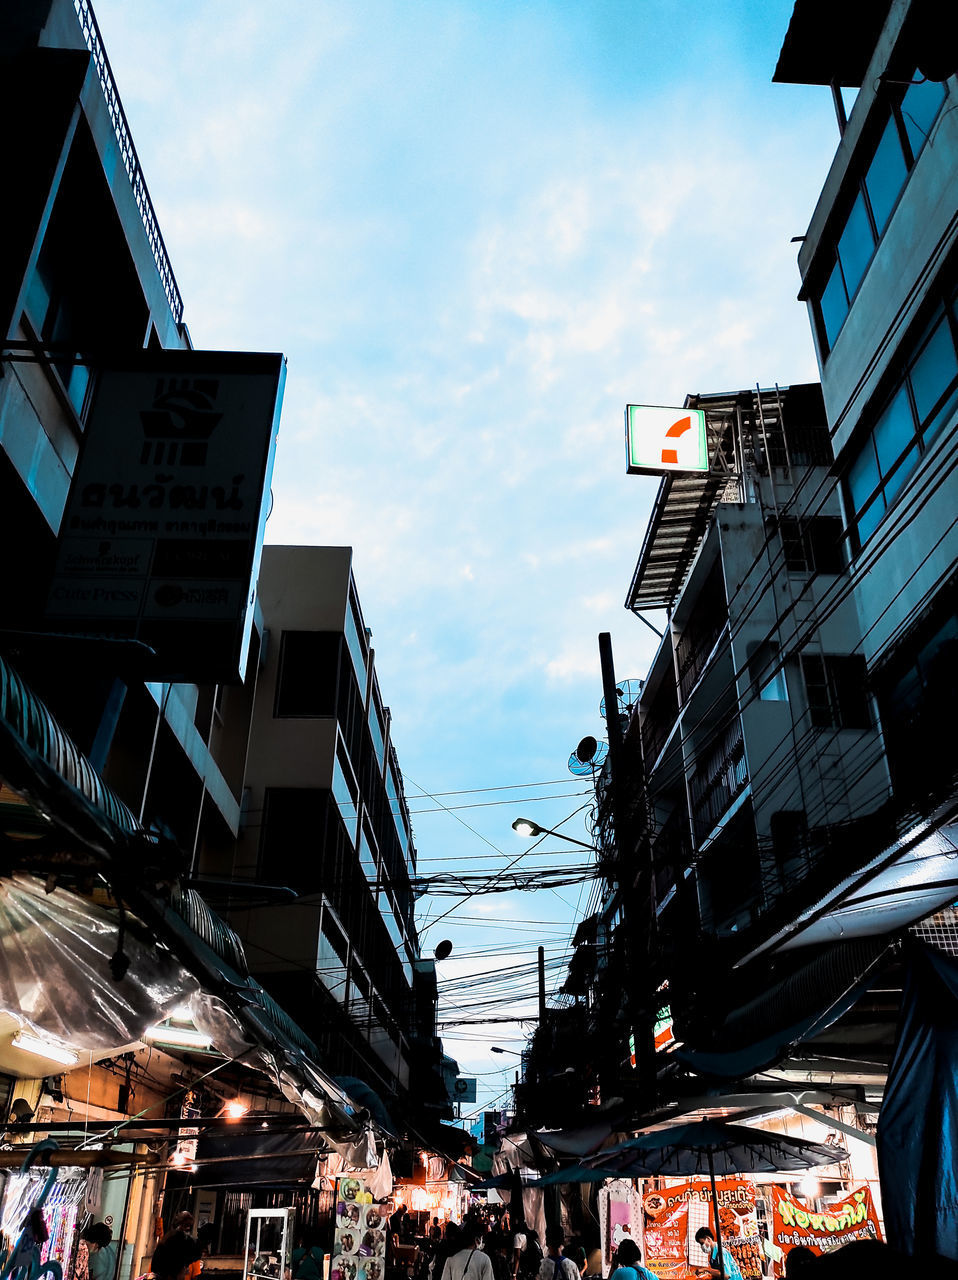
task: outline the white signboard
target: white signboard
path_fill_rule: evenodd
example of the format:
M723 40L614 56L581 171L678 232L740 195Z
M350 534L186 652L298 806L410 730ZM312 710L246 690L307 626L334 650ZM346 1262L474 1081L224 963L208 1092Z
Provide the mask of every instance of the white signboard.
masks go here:
M627 405L626 414L627 473L632 474L662 474L669 471L690 472L707 472L709 467L705 411L697 409L685 409L657 406Z
M137 639L157 650L153 678L224 683L242 677L251 630L253 593L260 558L285 372L285 358L277 354L170 351L141 353L126 367L99 370L82 450L60 532L57 563L47 602L46 619L60 629Z

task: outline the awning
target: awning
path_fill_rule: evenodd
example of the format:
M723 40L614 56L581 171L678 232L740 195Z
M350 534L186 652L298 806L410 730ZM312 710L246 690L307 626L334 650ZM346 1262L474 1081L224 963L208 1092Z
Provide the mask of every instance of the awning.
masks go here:
M275 1132L262 1131L258 1134L204 1134L198 1139L195 1162L197 1171L187 1174L191 1186L214 1187L294 1187L312 1184L315 1174L317 1157L323 1145L320 1134L311 1131Z
M24 972L46 987L46 1005L26 1017L36 1029L69 1044L93 1050L121 1047L137 1039L167 1009L201 987L208 997L193 1004L217 1048L268 1074L282 1091L315 1125L352 1131L354 1106L347 1095L317 1063L317 1046L249 974L239 936L209 909L196 892L175 887L163 898L160 891L175 882L186 861L178 850L146 830L100 776L42 702L0 654L0 779L6 783L5 804L18 795L40 815L46 833L37 838L36 825L11 842L20 868L68 879L101 874L124 909L98 908L85 896L25 876L2 882L9 889L11 909L28 913L31 939L44 932L38 918L44 914L60 943L56 962L77 971L74 982L55 987L43 977L54 968L36 965L20 933L6 941L21 952L0 975L0 1006L20 1016L24 1003ZM97 1026L91 1031L88 1000L105 983L113 983L115 998L96 1008ZM144 925L142 948L137 921ZM79 932L71 938L71 919Z
M774 82L829 85L833 82L840 86L860 87L890 8L890 0L843 0L838 5L832 0L797 0L773 78Z

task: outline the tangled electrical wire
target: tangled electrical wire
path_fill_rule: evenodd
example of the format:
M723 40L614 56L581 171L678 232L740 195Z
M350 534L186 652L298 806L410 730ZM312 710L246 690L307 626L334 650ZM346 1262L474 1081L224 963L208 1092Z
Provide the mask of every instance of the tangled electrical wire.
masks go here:
M430 876L412 878L411 884L414 895L451 896L457 897L509 892L561 888L599 878L602 873L594 861L561 867L501 872L492 877L487 871L455 873L448 872Z

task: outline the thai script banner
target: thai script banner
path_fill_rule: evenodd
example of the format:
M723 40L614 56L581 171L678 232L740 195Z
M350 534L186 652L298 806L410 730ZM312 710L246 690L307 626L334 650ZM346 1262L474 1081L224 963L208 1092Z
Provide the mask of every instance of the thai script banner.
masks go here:
M817 1213L776 1185L768 1188L771 1195L773 1243L779 1246L786 1255L796 1245L808 1247L818 1254L825 1253L855 1239L882 1239L878 1218L870 1190L867 1186L856 1189L843 1201L829 1204L824 1212Z
M715 1228L711 1186L707 1179L677 1182L646 1194L643 1201L645 1216L645 1266L660 1280L692 1280L707 1263L707 1255L694 1241L694 1233L701 1225ZM719 1221L723 1245L734 1257L745 1280L759 1280L762 1274L761 1249L756 1212L754 1183L742 1178L720 1178L716 1180Z

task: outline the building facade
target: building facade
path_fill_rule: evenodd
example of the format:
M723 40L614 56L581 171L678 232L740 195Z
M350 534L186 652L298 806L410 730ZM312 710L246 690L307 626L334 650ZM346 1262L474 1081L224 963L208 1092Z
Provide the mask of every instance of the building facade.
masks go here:
M106 370L147 370L194 357L183 305L95 18L87 0L11 0L0 16L0 90L17 125L3 154L8 195L0 212L0 299L5 327L0 368L0 522L7 571L0 609L0 969L0 1103L13 1145L0 1164L19 1169L26 1146L52 1130L82 1172L60 1199L85 1195L87 1167L109 1166L106 1191L93 1210L113 1218L122 1278L147 1270L161 1191L169 1208L200 1203L173 1156L188 1166L197 1148L177 1142L178 1127L199 1118L215 1127L231 1094L241 1094L256 1119L252 1153L264 1127L309 1125L350 1138L365 1110L333 1073L406 1104L414 1092L442 1114L446 1095L425 1068L438 1064L435 973L419 955L408 879L415 855L389 730L345 549L312 557L298 614L286 592L286 563L259 575L256 548L237 598L245 659L211 678L196 643L197 671L165 661L159 631L150 642L108 606L98 623L51 617L48 601L80 468L87 464ZM226 486L184 484L170 497L173 466L200 466L215 426L207 402L223 392L207 382L187 402L161 398L133 420L138 464L151 468L152 493L126 475L91 499L105 525L86 550L97 571L117 566L101 598L117 606L129 595L117 538L169 502L177 534L204 518L244 525L244 538L262 539L262 523L235 515L240 498ZM193 534L161 549L171 565L163 609L191 596L200 610L228 602L234 588L210 581L208 549ZM249 952L224 915L245 928L251 904L274 901L263 881L303 896L276 925L279 939L252 925ZM264 518L279 396L257 460L255 508ZM8 1236L23 1225L19 1197L39 1190L10 1178L1 1210ZM73 1274L76 1214L57 1217L55 1248ZM308 955L306 986L275 970L290 936L295 964ZM257 355L218 352L241 376ZM177 628L187 658L203 624ZM302 787L326 796L307 812L295 802ZM270 620L256 594L257 579L270 591ZM273 731L294 724L304 733L295 743ZM236 1227L245 1199L226 1193ZM116 1139L77 1154L102 1131ZM392 1121L406 1132L410 1115L397 1109ZM218 1079L201 1088L213 1055ZM240 552L221 545L224 566Z
M400 769L353 574L351 548L266 546L258 589L264 628L247 763L244 820L228 872L237 879L286 886L298 894L296 902L231 911L231 919L244 938L254 972L310 1030L335 1075L358 1077L394 1101L409 1099L415 1066L420 1067L414 1089L424 1096L438 1066L429 966L421 957L414 919L411 879L415 874L416 853ZM204 864L216 875L228 870L217 857Z
M709 418L710 472L664 477L627 600L635 612L667 610L668 624L617 757L613 750L597 791L599 845L608 867L603 907L580 935L567 989L617 1039L607 1092L632 1098L631 1116L640 1116L710 1086L757 1088L770 1065L781 1083L842 1086L876 1111L893 1051L900 989L897 942L908 931L946 950L955 844L955 762L950 741L956 569L954 439L958 426L958 327L955 310L958 219L954 46L930 6L914 1L856 8L853 20L797 0L776 72L776 81L832 86L841 140L798 257L821 373L821 385L689 398ZM633 989L606 975L621 972L622 952ZM850 113L841 89L858 91Z

